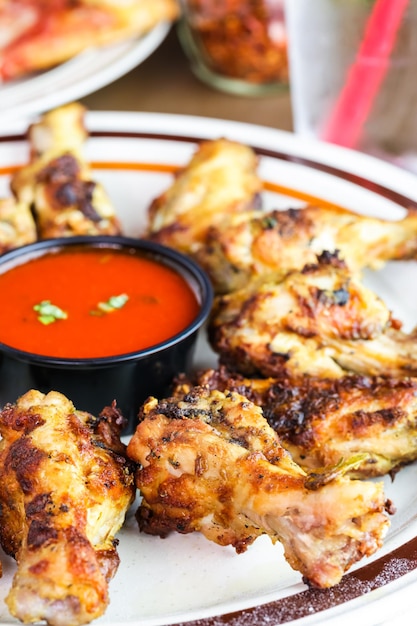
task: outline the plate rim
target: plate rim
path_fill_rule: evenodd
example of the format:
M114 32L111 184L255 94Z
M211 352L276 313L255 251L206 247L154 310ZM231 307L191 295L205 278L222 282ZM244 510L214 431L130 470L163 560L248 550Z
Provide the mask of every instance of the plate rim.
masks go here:
M87 115L87 128L91 131L92 137L109 137L112 132L119 136L141 137L152 139L157 134L153 127L162 121L163 133L158 136L168 140L177 140L182 137L186 141L194 143L213 136L212 131L214 127L222 129L225 124L233 130L232 138L244 131L244 137L261 130L262 138L260 149L271 152L270 143L279 139L285 144L289 142L295 144L290 156L298 163L300 158L299 152L305 145L319 156L319 163L323 163L328 158L335 158L338 165L346 158L351 166L352 158L360 161L359 170L365 165L381 168L384 179L391 183L391 178L386 178L387 174L398 176L400 181L398 185L402 192L412 183L409 192L415 188L415 176L396 167L373 157L313 140L306 141L291 133L257 125L197 116L111 111L90 111ZM186 623L201 626L212 626L220 624L260 624L265 622L256 621L256 611L260 611L264 617L266 607L278 605L282 600L273 600L251 608L240 609L232 613L214 614L210 617L188 619ZM417 577L417 536L388 553L396 553L408 544L412 544L412 556L406 555L412 565L411 569L378 588L396 581L404 581L404 577L411 573ZM316 618L321 612L316 612L311 616L308 612L296 619L269 622L276 624L282 624L311 623L309 618ZM307 590L286 598L294 600L294 596L300 595L302 605L307 606L308 598L318 594L322 596L321 591ZM0 144L11 139L25 140L24 134L12 135L8 133L0 137ZM366 564L357 570L346 573L344 579L349 580L367 567ZM135 127L149 121L153 123L140 132L132 130L132 121ZM370 562L369 567L374 570L387 554ZM108 125L109 120L113 125L116 121L123 130L109 130ZM324 623L333 619L326 610L320 623ZM201 132L196 137L194 124L201 126ZM417 188L410 201L417 202ZM165 124L171 126L171 132L166 131ZM110 622L115 626L127 622ZM176 621L169 624L180 624L186 622ZM235 621L241 619L246 620L249 615L250 621ZM341 616L335 618L340 622ZM177 135L179 128L182 134ZM361 607L352 610L360 611ZM387 597L391 595L388 589ZM154 622L160 624L169 622ZM335 604L331 608L341 605ZM126 126L131 128L126 131ZM351 619L351 611L348 618Z

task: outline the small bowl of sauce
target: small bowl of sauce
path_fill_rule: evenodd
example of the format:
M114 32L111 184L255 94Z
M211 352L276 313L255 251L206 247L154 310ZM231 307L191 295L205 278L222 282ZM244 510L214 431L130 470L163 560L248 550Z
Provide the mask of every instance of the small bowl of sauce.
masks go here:
M198 334L210 311L213 297L209 280L199 266L182 254L154 242L118 236L88 237L84 236L40 241L0 255L0 287L3 303L0 314L0 405L11 402L32 387L46 393L52 389L64 393L81 409L96 414L114 400L128 422L126 433L134 430L139 406L150 395L159 396L166 393L176 374L191 371L194 350Z

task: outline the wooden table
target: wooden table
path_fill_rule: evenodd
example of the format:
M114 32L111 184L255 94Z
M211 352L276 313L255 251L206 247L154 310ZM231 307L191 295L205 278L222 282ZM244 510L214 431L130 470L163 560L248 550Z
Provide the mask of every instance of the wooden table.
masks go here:
M253 123L284 130L292 131L292 120L289 91L286 87L279 93L261 97L247 97L231 95L218 91L200 82L191 72L188 60L182 50L178 40L175 25L158 49L139 66L111 84L85 97L80 99L90 110L117 110L155 112L205 116Z

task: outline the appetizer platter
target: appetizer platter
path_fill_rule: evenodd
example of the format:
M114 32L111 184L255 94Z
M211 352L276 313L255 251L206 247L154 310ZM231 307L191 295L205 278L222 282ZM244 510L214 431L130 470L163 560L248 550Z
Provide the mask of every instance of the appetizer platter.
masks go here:
M40 238L119 234L156 241L196 260L208 273L216 295L211 318L200 334L192 373L177 378L170 398L149 399L143 406L137 431L119 441L117 407L107 407L94 422L55 389L52 396L30 390L2 415L2 478L17 503L27 467L15 482L8 470L17 430L40 451L44 444L37 434L48 428L46 441L59 437L60 425L71 416L72 462L88 473L88 464L108 463L114 490L103 496L99 486L106 480L98 471L93 489L80 491L78 518L91 498L96 521L103 514L109 521L106 542L99 543L94 587L101 599L95 612L88 606L78 578L62 578L77 590L66 596L48 586L33 545L56 541L33 531L20 553L11 523L3 535L0 624L9 624L39 616L58 626L60 606L71 612L73 623L132 624L150 626L189 623L201 626L260 624L377 623L411 607L417 576L416 416L415 327L417 300L409 295L417 270L417 196L412 175L364 155L308 141L280 131L227 121L166 115L86 112L75 103L51 112L33 124L18 121L0 140L1 252ZM55 501L26 507L38 524L41 509L68 514L64 487ZM77 458L77 431L88 451L88 463ZM5 513L15 523L17 513L0 492ZM96 562L87 539L85 562ZM82 569L84 583L92 573ZM111 456L103 462L101 449ZM33 485L23 493L36 493Z

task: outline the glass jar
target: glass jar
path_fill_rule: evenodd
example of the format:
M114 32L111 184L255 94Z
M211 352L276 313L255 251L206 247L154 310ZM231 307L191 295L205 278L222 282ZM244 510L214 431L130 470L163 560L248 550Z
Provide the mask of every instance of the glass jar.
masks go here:
M276 91L288 86L287 41L284 14L284 0L182 0L182 16L178 25L179 36L182 46L190 61L192 70L196 76L206 83L226 92L244 95L260 95Z
M286 11L291 77L291 92L294 128L296 132L312 138L317 138L374 155L417 172L417 0L380 2L372 0L287 0Z

